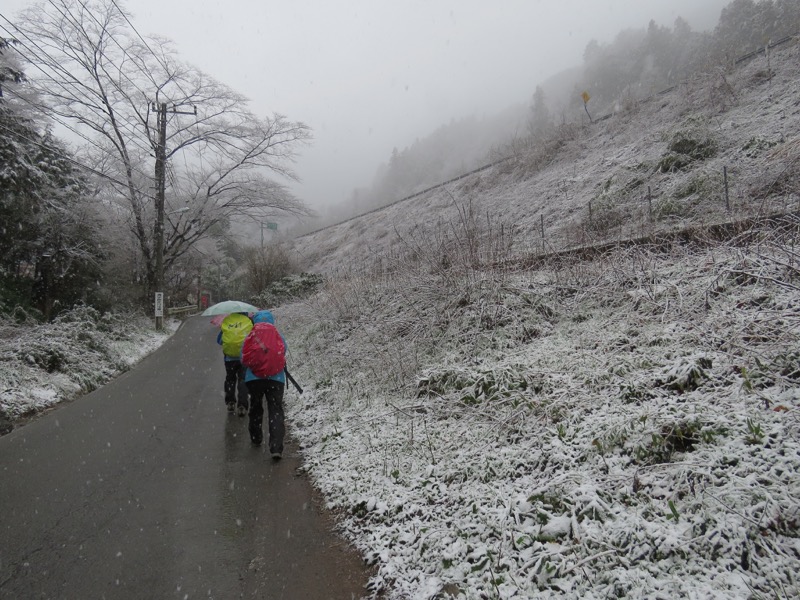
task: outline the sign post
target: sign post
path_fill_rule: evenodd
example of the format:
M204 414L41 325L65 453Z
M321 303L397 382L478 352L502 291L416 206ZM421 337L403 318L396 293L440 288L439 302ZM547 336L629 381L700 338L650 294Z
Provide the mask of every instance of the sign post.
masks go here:
M593 123L593 120L588 110L588 103L591 98L590 94L586 91L583 91L581 95L586 113L592 123Z
M163 292L155 292L154 307L154 314L156 321L156 329L161 330L163 326L164 294Z
M261 222L261 247L263 250L264 244L264 229L272 230L273 231L277 231L278 227L278 224L274 222Z

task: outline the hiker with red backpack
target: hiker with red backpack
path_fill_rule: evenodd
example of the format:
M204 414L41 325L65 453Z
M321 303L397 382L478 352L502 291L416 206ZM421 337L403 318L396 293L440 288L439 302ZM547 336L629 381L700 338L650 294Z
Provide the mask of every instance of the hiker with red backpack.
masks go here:
M228 412L232 413L238 408L239 417L247 414L249 404L248 399L249 392L245 382L245 374L241 362L241 349L245 338L252 328L253 323L246 313L231 313L224 318L220 326L221 330L217 337L217 343L222 346L226 376L224 386L224 398Z
M270 311L262 310L253 315L253 327L243 342L241 360L245 370L245 380L250 398L249 421L249 431L252 443L257 446L263 442L263 433L262 426L265 400L268 416L269 449L272 458L276 460L282 458L285 431L283 399L286 377L286 342L275 326L274 317Z

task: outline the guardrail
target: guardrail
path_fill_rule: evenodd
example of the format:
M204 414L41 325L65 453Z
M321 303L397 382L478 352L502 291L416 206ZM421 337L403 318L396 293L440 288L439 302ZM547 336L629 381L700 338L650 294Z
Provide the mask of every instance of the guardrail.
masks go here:
M195 315L200 311L196 305L188 305L190 306L178 307L171 307L167 308L167 315L183 319Z

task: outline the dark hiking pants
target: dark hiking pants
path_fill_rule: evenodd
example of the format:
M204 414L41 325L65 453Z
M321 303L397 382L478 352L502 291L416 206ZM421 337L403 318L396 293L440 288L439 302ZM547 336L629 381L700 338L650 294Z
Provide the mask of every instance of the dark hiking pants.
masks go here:
M284 384L275 380L265 379L257 379L246 382L250 393L249 430L252 443L259 444L263 441L262 425L264 410L264 401L265 399L268 416L269 452L282 454L283 448L285 431L283 402Z
M244 368L239 360L225 360L226 377L224 385L225 401L226 404L237 404L247 409L248 407L248 389L244 380L245 373ZM238 389L238 403L237 400L237 387Z

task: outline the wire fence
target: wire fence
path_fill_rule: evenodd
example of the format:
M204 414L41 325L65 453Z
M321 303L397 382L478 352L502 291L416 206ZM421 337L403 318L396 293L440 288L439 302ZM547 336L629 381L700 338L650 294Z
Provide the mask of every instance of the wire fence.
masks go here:
M702 230L724 231L738 231L744 226L800 212L800 187L794 184L794 171L789 172L776 161L776 168L760 173L758 182L742 180L739 166L715 163L715 167L702 169L688 182L685 197L678 193L657 195L646 178L632 192L620 191L605 197L601 194L577 208L569 218L559 210L551 210L549 217L542 211L527 219L524 236L515 236L512 231L503 232L502 236L514 241L506 243L504 260L516 264L535 261L565 253L586 253L587 249L623 245L635 240L671 239ZM332 270L333 275L381 277L390 276L396 266L413 260L419 250L404 243L393 249L377 253L355 266ZM392 203L300 237L311 235L390 208L396 205L433 192L488 169L507 163L514 169L513 159L525 160L514 154L410 195ZM792 35L735 60L737 66L792 40ZM491 244L485 244L483 254L474 256L476 263L487 264L497 263L498 249ZM796 144L787 144L784 154L794 152ZM489 238L497 237L497 232L484 231ZM535 227L530 220L537 215ZM434 226L426 233L433 235ZM653 95L643 101L653 100ZM701 186L699 191L691 186Z
M402 203L412 200L439 190L459 181L513 160L517 156L511 155L494 161L386 204L340 221L297 236L297 240L306 237L352 222L368 215L380 212ZM602 207L593 206L590 200L586 207L588 214L589 225L585 231L584 238L590 237L591 231L601 231L608 228L608 224L603 221L610 216L602 211ZM763 54L767 55L771 50L787 44L798 37L800 31L797 35L787 36L775 42L767 44L734 60L734 65L738 66ZM641 213L643 202L647 201L647 222L653 222L654 210L652 194L648 193L647 197L632 202L630 206L619 206L620 210L627 208L633 210L635 215ZM650 95L637 102L646 103L671 92L677 89L681 84L677 84ZM730 204L726 169L724 174L726 207L729 214L733 208ZM617 113L611 112L600 117L592 119L591 123L596 124L612 118ZM658 205L654 209L663 217L669 217L670 207ZM541 230L544 241L544 216L542 216Z
M673 194L657 196L645 180L641 185L645 192L589 201L568 219L559 209L555 218L548 219L540 212L532 223L528 221L522 236L516 224L484 223L462 211L457 226L444 235L437 232L438 224L419 228L416 233L391 250L381 252L346 268L330 270L333 275L379 278L390 277L403 266L428 260L435 255L443 257L439 264L452 263L453 248L467 256L467 262L474 267L494 266L513 267L536 264L551 258L569 255L592 256L611 248L643 243L661 244L669 241L706 238L722 240L758 225L782 222L786 218L797 219L800 211L800 169L775 168L772 172L761 173L758 186L752 181L742 182L737 179L739 171L724 165L716 169L704 169L701 176L687 186L703 185L703 192L682 200Z

